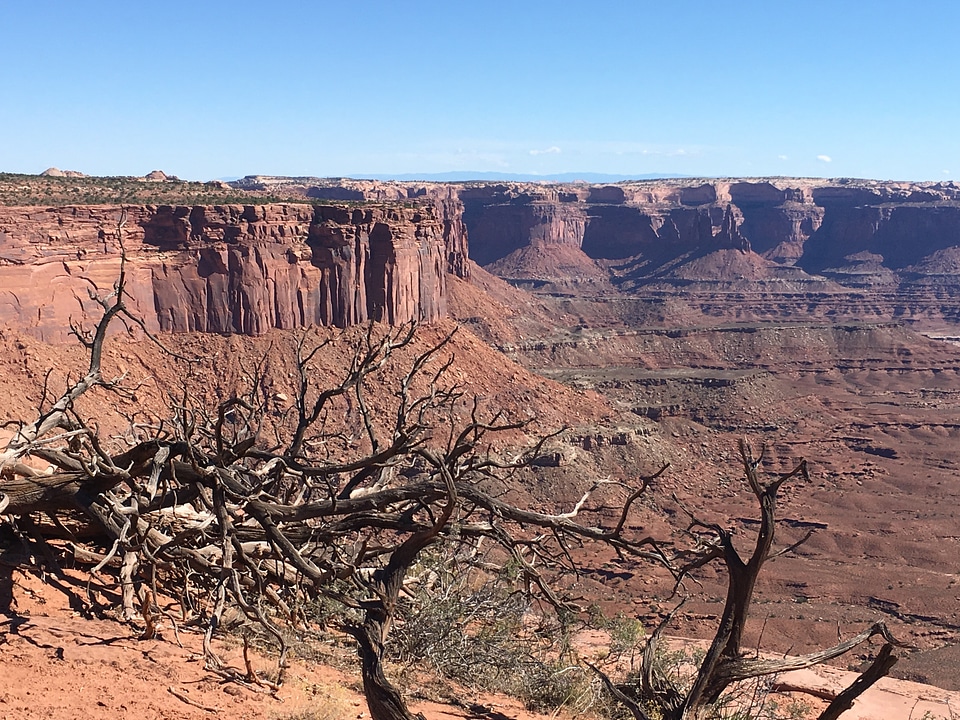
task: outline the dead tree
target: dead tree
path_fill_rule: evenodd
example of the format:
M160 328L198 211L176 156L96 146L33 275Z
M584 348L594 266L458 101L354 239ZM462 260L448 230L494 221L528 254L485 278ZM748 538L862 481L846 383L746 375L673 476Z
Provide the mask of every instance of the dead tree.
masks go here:
M722 561L727 573L727 592L722 615L712 641L689 688L680 688L662 672L656 659L657 649L664 631L676 612L669 614L648 640L644 649L641 671L635 681L617 685L596 669L615 698L624 704L638 720L661 717L667 720L692 720L703 717L708 709L718 701L725 690L735 683L822 664L840 656L878 635L885 641L878 660L824 711L820 720L832 720L851 707L854 700L888 672L897 659L891 653L898 644L881 621L862 632L828 649L796 657L765 659L745 652L742 644L744 631L748 620L755 586L766 561L794 549L809 538L809 534L786 549L774 552L777 496L782 484L797 478L808 479L806 462L802 461L791 471L764 483L761 474L762 453L756 458L747 443L741 439L739 449L746 483L760 506L760 527L750 555L744 558L734 545L732 531L717 524L700 520L691 513L687 533L698 540L696 546L673 557L671 561L679 577L684 577L711 562Z
M276 421L269 416L262 368L253 369L248 387L210 406L188 389L175 398L170 418L133 446L111 454L94 428L74 411L74 400L92 388L105 385L99 364L110 321L125 313L123 274L112 294L102 300L105 315L89 338L90 365L86 375L34 421L21 423L0 459L0 490L8 516L83 514L106 537L106 552L90 546L76 556L96 558L95 574L113 559L119 562L124 617L152 628L157 594L180 598L189 622L203 629L207 668L227 674L212 643L227 610L233 608L276 640L281 679L287 650L282 626L301 628L312 622L311 605L320 602L339 607L331 622L356 640L365 692L373 720L409 720L413 717L383 669L384 653L406 575L425 549L442 543L447 547L493 543L516 564L528 586L557 607L564 603L550 586L550 574L573 566L572 544L600 541L623 554L662 562L665 556L652 537L631 537L625 530L630 510L654 476L642 478L607 528L581 522L578 517L594 493L612 486L597 482L568 513L549 513L516 506L501 497L509 476L541 454L543 441L510 458L491 448L491 435L522 430L522 424L485 410L445 378L451 363L448 338L418 353L412 351L416 327L367 328L339 377L318 387L310 363L326 349L307 334L296 344L292 413ZM50 475L32 469L31 458L53 466ZM259 681L250 669L244 681Z

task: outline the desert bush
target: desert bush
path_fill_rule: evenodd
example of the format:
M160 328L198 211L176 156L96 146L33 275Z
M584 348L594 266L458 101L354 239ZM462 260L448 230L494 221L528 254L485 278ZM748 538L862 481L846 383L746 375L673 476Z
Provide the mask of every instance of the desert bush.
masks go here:
M492 563L480 563L487 569L479 569L475 558L469 561L447 555L440 550L424 558L413 571L401 612L401 619L392 633L392 659L408 671L425 669L471 690L504 692L522 700L529 710L554 712L563 707L578 714L597 704L601 689L595 678L580 662L570 638L580 623L570 615L536 604L522 588L518 569L509 563L494 571Z

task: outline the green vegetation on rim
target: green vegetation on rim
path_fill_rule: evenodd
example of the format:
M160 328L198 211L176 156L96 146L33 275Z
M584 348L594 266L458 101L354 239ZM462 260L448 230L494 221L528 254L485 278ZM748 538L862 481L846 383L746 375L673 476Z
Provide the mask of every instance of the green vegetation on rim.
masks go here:
M0 173L0 206L44 206L124 204L139 205L219 205L230 204L257 205L275 203L332 204L328 201L305 197L302 193L288 192L278 187L268 192L242 190L220 183L205 183L174 180L152 181L134 177L62 177L5 173ZM364 204L339 202L338 204Z

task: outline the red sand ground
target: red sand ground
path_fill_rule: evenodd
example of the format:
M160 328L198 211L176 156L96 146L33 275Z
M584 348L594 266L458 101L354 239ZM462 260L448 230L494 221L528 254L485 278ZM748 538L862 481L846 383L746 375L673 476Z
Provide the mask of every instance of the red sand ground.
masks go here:
M169 621L163 620L158 639L140 640L137 628L109 620L85 619L70 608L68 595L54 584L44 583L35 574L3 565L0 588L11 608L0 616L0 720L114 720L120 718L175 720L210 717L286 720L336 720L369 717L359 687L359 675L352 666L341 669L295 659L280 690L274 693L224 680L202 667L200 634L180 630L179 641ZM951 718L951 708L960 708L960 694L909 682L886 678L865 694L846 717L852 720L901 720L905 718ZM410 707L430 720L545 720L549 717L570 717L565 710L548 716L529 712L517 701L506 697L463 693L461 706L413 698ZM835 693L850 683L855 674L828 668L784 674L778 681L819 694ZM215 647L228 666L243 672L242 649L234 642L216 641ZM783 697L783 703L799 698L809 705L812 718L826 703L807 692ZM275 665L270 657L254 656L256 671L266 676ZM69 578L81 586L86 581L78 575ZM677 645L696 642L674 640Z
M224 680L203 668L201 635L180 629L179 644L170 622L164 619L158 639L139 640L137 628L109 620L85 619L70 608L69 597L55 585L42 582L36 575L4 565L0 567L0 592L10 604L10 610L0 614L0 719L5 720L115 720L119 718L174 720L208 717L304 720L334 720L369 717L359 686L359 673L349 666L343 669L295 660L288 671L285 683L277 693ZM448 720L481 717L503 717L521 720L541 720L548 717L525 711L519 702L505 697L463 695L464 704L474 705L475 710L413 698L411 708L432 720ZM228 666L243 672L242 648L235 642L215 641L215 649ZM276 668L274 658L254 656L254 668L265 676ZM82 588L86 580L77 576L70 578Z

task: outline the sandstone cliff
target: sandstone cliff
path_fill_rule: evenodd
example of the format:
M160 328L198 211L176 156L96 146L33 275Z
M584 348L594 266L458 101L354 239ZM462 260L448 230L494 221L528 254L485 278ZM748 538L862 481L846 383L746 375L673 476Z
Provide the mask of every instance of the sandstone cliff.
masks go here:
M344 196L371 201L411 199L432 203L444 221L449 271L465 276L465 241L469 233L469 257L496 274L526 287L575 293L584 284L596 292L683 293L707 312L754 316L793 316L811 312L828 314L831 303L845 308L844 314L956 321L960 318L960 186L954 183L919 183L791 178L702 180L682 179L629 182L610 185L498 182L455 183L401 182L306 178L272 178L256 176L235 185L333 198ZM732 293L751 293L752 301L721 310Z
M256 192L281 192L285 194L300 195L310 200L397 203L416 201L418 205L432 205L434 215L441 223L448 272L462 278L469 277L467 233L464 223L460 187L454 184L440 183L415 183L411 184L340 178L292 177L253 175L231 183L237 190Z
M127 208L132 302L151 330L259 334L271 329L318 324L346 326L371 318L396 323L409 319L432 320L444 314L447 273L468 278L471 259L517 284L571 292L584 285L591 292L682 293L703 312L741 317L791 316L842 311L846 314L960 321L960 187L951 183L893 183L811 179L643 181L610 185L514 183L422 183L254 176L234 184L236 193L276 193L335 204L197 205L145 205ZM92 308L89 290L108 291L119 269L119 252L111 239L119 206L0 207L0 320L54 341L65 338L72 320L82 320Z
M444 315L446 269L450 259L445 240L445 221L436 216L433 206L412 207L395 204L359 207L284 204L252 206L142 206L126 208L125 242L131 302L150 330L260 334L271 328L291 328L314 324L345 326L372 319L395 323L411 320L432 321ZM117 206L77 206L54 208L0 208L0 321L51 341L61 341L69 335L71 322L85 321L93 307L89 292L108 293L120 270L120 249L112 235L122 210Z
M363 199L414 198L447 203L445 217L457 219L457 209L470 241L470 257L494 273L523 286L563 293L683 294L686 302L709 314L739 318L821 316L896 318L954 323L960 320L960 186L953 183L901 183L872 181L775 178L754 180L663 180L600 185L501 182L444 184L312 179L302 181L318 196L348 191Z
M618 265L622 273L613 277L632 285L668 282L675 267L725 249L757 254L766 261L772 278L786 275L798 282L806 273L808 282L823 285L824 278L846 285L896 285L936 279L941 284L953 273L955 249L960 247L960 188L951 183L903 183L780 179L755 181L700 181L672 180L625 183L614 186L569 186L508 183L464 186L460 192L471 242L471 256L483 265L495 263L499 273L509 275L510 256L522 248L547 244L564 244L578 247L589 259ZM863 265L866 252L872 264Z

